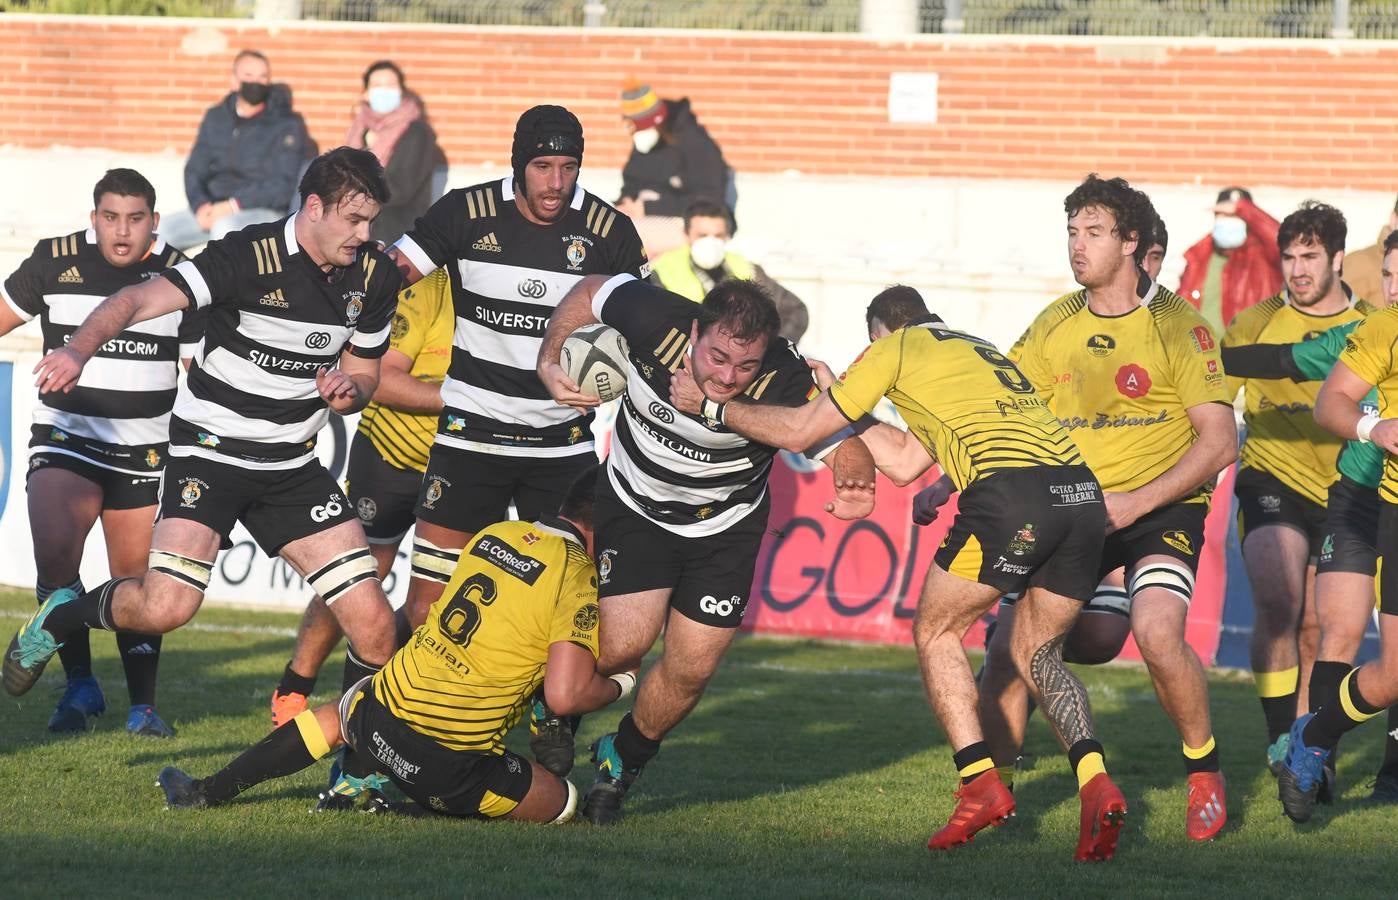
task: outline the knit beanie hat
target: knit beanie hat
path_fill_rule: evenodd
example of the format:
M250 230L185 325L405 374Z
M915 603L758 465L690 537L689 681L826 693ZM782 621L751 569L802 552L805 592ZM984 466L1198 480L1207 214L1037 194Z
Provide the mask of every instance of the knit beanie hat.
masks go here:
M666 119L667 107L650 86L633 79L626 81L621 97L623 117L630 120L636 130L642 130L657 126Z
M578 118L563 106L541 105L525 111L518 120L513 139L511 162L515 180L522 184L525 165L534 159L544 156L573 156L581 165L584 146L583 130Z

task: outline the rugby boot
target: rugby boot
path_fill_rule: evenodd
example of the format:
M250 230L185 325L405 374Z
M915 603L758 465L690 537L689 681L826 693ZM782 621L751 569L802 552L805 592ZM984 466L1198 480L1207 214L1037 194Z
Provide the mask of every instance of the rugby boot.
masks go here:
M150 704L137 704L130 708L126 724L127 731L132 734L142 736L167 738L175 736L176 732L174 728L163 721Z
M1388 772L1380 771L1371 785L1372 791L1366 802L1373 804L1398 804L1398 772Z
M977 832L989 826L1001 826L1015 811L1014 797L1004 784L997 771L992 768L982 773L969 782L960 786L954 793L957 804L948 824L930 838L927 847L932 850L946 850L970 842Z
M536 694L530 706L529 728L530 732L530 746L536 761L550 772L560 777L566 777L574 766L575 750L574 738L581 716L564 717L553 714L544 701L542 687Z
M165 794L167 808L201 808L208 805L208 801L199 782L178 768L166 767L159 773L156 784Z
M1113 858L1121 829L1124 824L1127 808L1123 795L1105 772L1101 772L1092 778L1080 791L1081 812L1080 817L1080 836L1075 852L1075 861L1105 861Z
M1188 791L1186 833L1188 838L1195 841L1205 841L1213 839L1225 825L1227 820L1225 780L1221 772L1197 772L1188 775Z
M1304 823L1311 817L1324 775L1325 765L1331 751L1325 748L1305 746L1302 735L1305 727L1314 716L1309 712L1295 721L1292 725L1288 750L1277 778L1279 799L1287 816L1297 823Z
M106 708L104 696L96 679L92 675L70 679L61 698L48 721L48 730L55 732L75 732L87 730L88 718L102 714Z
M582 810L583 817L593 824L604 826L615 824L621 817L621 802L641 771L641 767L629 768L625 766L615 748L616 733L610 733L600 738L591 745L592 761L597 767L594 781L585 798Z
M333 786L318 795L318 800L313 812L344 811L363 808L372 811L373 807L381 805L386 806L382 792L388 783L388 778L379 774L370 774L361 778L347 774L342 771Z
M271 701L271 712L274 729L281 726L309 708L309 699L307 695L292 691L284 694L274 690Z
M47 663L62 645L44 627L45 620L54 609L77 598L77 594L72 590L65 588L56 591L41 605L16 634L8 646L3 662L3 686L11 696L20 696L26 693L38 679Z
M1275 777L1281 772L1288 749L1290 740L1290 734L1282 734L1267 748L1268 769Z

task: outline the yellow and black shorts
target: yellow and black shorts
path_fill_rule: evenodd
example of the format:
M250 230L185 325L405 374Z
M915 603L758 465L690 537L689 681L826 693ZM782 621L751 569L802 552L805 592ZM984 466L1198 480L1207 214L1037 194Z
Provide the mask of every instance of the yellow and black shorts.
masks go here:
M1290 527L1306 536L1309 546L1309 556L1314 559L1319 556L1326 531L1326 511L1324 507L1302 495L1284 483L1273 474L1249 467L1239 468L1234 490L1239 502L1238 511L1238 531L1240 542L1245 544L1247 535L1264 526L1279 525Z
M1376 573L1378 523L1380 511L1380 501L1376 488L1370 488L1343 475L1329 487L1325 533L1317 563L1317 574L1341 572L1372 576Z
M1076 465L1002 470L973 482L960 494L957 517L935 557L936 564L951 574L997 588L1003 593L1018 593L1034 586L1087 603L1093 598L1098 581L1098 568L1107 518L1100 485L1087 466Z
M509 814L528 793L533 777L531 762L507 750L497 753L453 750L412 729L374 698L372 682L366 679L353 686L340 703L343 737L356 751L373 757L377 770L392 780L404 794L426 809L442 814L467 818L490 819Z

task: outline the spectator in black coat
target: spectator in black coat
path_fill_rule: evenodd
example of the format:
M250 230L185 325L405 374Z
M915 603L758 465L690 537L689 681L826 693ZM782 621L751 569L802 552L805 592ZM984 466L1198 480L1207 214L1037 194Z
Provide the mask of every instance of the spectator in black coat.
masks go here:
M371 238L391 244L410 228L445 189L446 160L427 118L423 100L406 87L402 70L391 61L381 60L370 65L363 75L364 96L355 106L345 145L356 148L367 148L379 159L386 171L391 197L371 227Z
M206 112L183 174L190 209L170 213L161 222L161 233L170 244L187 249L253 224L272 221L287 214L306 155L307 137L304 121L291 107L290 88L272 84L269 61L261 52L243 49L233 61L233 91Z

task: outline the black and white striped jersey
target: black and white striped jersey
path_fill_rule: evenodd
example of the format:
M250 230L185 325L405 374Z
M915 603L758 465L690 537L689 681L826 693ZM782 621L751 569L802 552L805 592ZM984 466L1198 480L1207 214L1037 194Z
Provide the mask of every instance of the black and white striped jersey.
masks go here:
M192 311L171 313L131 326L97 350L72 391L42 394L34 413L34 422L66 433L128 448L153 449L161 456L168 437L170 411L175 399L180 358L193 356L200 337L197 315ZM102 256L93 229L39 241L32 253L0 288L5 303L23 320L40 317L44 352L64 346L88 315L112 293L157 276L187 258L157 236L145 257L129 266L114 266Z
M621 500L635 511L674 533L692 537L716 534L742 520L760 504L766 494L767 479L776 449L674 408L669 401L670 376L690 350L689 334L698 309L692 301L625 274L610 279L594 297L593 314L626 337L629 348L627 387L617 419L606 471ZM808 364L788 339L777 337L769 347L755 379L744 393L746 401L793 405L805 402L816 390Z
M335 366L343 349L363 358L376 358L385 354L402 277L390 259L374 245L362 245L355 264L326 273L309 258L296 241L294 216L276 222L254 225L210 243L196 259L178 264L166 276L202 310L205 337L186 381L179 390L171 419L169 452L173 456L198 456L253 469L289 469L313 458L316 436L328 419L329 409L319 395L315 380L318 369Z
M450 369L441 391L445 408L439 422L436 443L477 452L543 457L572 455L592 451L591 415L555 403L536 375L536 357L549 317L568 290L585 275L629 273L643 278L650 271L641 241L630 218L579 186L561 220L546 226L528 221L516 206L512 176L506 178L447 193L396 243L398 248L423 274L444 266L450 275L456 323Z

